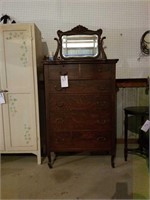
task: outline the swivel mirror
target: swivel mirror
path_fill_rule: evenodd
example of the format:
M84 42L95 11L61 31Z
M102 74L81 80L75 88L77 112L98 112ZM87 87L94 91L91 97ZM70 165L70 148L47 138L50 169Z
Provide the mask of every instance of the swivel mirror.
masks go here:
M96 58L102 59L106 59L106 55L104 51L103 44L104 37L101 38L102 30L103 29L99 29L96 31L90 30L83 26L79 25L69 31L63 32L59 30L57 32L59 38L54 38L57 42L58 45L57 48L54 58L54 60L61 59L76 59L80 58L84 59L88 58L89 59L98 59Z
M96 35L83 35L69 36L65 35L63 36L62 37L62 55L64 58L71 57L96 57L98 54L98 36Z

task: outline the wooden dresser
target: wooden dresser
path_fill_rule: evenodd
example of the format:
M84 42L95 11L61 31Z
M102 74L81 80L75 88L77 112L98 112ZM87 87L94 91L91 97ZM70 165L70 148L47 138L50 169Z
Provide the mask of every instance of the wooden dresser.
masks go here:
M45 93L46 107L47 150L47 154L49 161L48 165L52 168L51 157L51 152L83 152L83 151L107 153L111 155L111 164L114 168L114 160L116 152L116 96L115 75L117 59L99 60L85 60L81 59L74 61L70 60L64 61L45 61L44 64ZM61 87L60 77L65 75L68 75L68 82L69 86L65 88Z

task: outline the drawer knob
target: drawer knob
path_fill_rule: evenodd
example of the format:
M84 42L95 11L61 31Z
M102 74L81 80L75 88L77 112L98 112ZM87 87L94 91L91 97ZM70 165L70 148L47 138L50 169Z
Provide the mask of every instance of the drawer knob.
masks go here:
M103 106L106 105L106 101L103 101L102 104Z
M100 105L100 102L98 101L95 103L98 105Z
M62 125L64 123L64 119L60 118L58 118L57 120L56 118L56 123Z
M100 124L100 120L96 120L97 123Z
M100 137L97 137L97 141L106 141L106 138L102 136L98 136Z
M106 101L100 101L102 102L98 101L95 103L98 105L104 106L108 104L107 103Z
M55 85L54 87L56 91L61 91L63 89L59 86Z
M56 138L56 142L64 142L66 140L63 138Z
M99 67L98 72L102 72L102 68L100 68Z
M106 120L104 120L103 119L102 124L106 124Z
M60 108L60 107L64 107L64 102L58 102L60 103L56 103L56 106Z

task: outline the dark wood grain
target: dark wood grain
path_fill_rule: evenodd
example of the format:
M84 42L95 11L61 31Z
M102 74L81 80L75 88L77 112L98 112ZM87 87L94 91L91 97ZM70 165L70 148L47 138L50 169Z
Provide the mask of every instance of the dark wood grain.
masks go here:
M71 151L80 152L84 151L97 152L101 152L105 151L111 155L111 163L114 168L114 161L116 153L116 87L115 72L117 59L112 60L101 61L95 60L83 61L58 61L60 62L53 61L44 63L45 90L46 108L46 117L47 153L49 160L49 166L51 166L51 152L73 152ZM69 81L69 88L61 88L60 81L60 75L62 75L67 73Z

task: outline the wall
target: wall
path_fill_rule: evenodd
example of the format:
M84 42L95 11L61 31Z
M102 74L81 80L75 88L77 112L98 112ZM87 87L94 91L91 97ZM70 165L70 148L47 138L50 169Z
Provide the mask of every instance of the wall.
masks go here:
M117 65L117 77L121 78L132 77L147 77L148 74L150 74L149 65L150 57L145 57L140 59L140 61L137 60L139 56L140 52L140 39L142 35L145 31L150 29L150 16L149 12L150 6L150 0L74 0L6 0L0 0L0 14L8 14L18 22L32 22L37 24L42 33L44 45L43 43L43 50L46 55L46 45L49 52L55 52L56 48L56 42L53 38L57 36L57 30L59 29L63 31L69 30L75 26L80 24L94 30L101 28L103 29L103 36L106 36L105 45L108 58L119 58L119 61Z
M140 53L140 40L142 35L145 31L150 30L150 0L6 0L0 0L0 14L8 14L18 23L26 23L31 22L36 24L42 32L43 42L43 51L46 55L51 52L55 52L56 48L56 42L53 37L57 37L57 30L65 31L71 29L75 26L80 24L94 30L101 28L103 29L103 36L107 36L104 44L106 53L108 58L119 58L119 62L117 64L117 70L116 74L117 78L145 78L149 75L150 77L150 57L142 57L138 60ZM121 89L117 94L117 108L118 118L117 131L118 137L122 137L123 131L123 121L124 117L123 108L129 105L140 105L138 104L147 105L148 103L148 95L145 96L144 89L134 89Z

